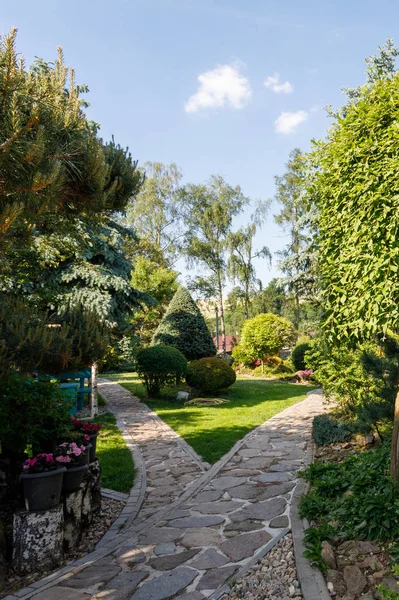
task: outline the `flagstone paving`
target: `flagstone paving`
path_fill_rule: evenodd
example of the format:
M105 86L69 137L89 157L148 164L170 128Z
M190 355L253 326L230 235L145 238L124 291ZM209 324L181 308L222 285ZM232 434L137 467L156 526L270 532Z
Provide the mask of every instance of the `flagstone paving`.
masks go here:
M108 400L112 395L112 404L142 449L147 470L147 491L140 513L133 525L92 555L87 556L87 565L83 562L45 583L47 590L36 583L35 593L31 590L19 594L18 598L34 598L38 600L67 600L71 598L100 600L197 600L220 597L227 583L241 576L288 532L290 525L290 505L297 481L297 471L311 460L311 424L314 416L324 411L323 398L319 393L312 393L303 401L283 411L247 435L224 457L212 467L203 463L182 444L180 438L118 384L111 384L100 391Z

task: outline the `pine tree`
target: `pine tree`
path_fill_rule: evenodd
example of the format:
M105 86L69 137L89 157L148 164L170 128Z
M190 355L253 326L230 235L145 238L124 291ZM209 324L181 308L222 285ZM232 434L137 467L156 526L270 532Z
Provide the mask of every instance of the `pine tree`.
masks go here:
M205 357L214 356L216 351L211 335L207 327L203 316L186 288L180 286L171 301L167 311L153 337L152 345L160 344L172 346L181 351L188 360L193 360Z

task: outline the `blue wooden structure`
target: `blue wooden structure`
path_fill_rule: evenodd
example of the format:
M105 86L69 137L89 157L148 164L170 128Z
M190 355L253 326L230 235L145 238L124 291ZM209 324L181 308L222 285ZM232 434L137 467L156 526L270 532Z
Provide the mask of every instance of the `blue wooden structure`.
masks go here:
M89 394L93 391L91 385L85 385L85 379L91 380L91 369L88 368L77 371L73 371L56 374L48 374L47 377L60 381L60 389L64 390L67 397L74 401L73 405L70 411L71 415L76 415L77 411L84 409L84 402L85 394Z

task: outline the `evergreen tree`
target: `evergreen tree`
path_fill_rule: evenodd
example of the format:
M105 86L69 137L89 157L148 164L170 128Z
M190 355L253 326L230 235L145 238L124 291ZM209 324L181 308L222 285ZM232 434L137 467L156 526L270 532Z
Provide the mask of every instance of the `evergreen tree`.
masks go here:
M193 360L205 357L214 356L216 351L211 335L207 327L203 316L186 288L180 286L171 301L167 311L153 337L152 345L158 344L172 346L181 351L188 360Z

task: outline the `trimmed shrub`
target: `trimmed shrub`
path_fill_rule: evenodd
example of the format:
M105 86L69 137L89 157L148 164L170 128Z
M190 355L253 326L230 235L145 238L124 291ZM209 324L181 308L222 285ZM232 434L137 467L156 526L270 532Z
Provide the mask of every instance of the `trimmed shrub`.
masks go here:
M180 286L173 297L165 314L152 339L152 345L158 345L171 346L176 348L189 360L194 360L205 357L214 356L217 352L204 318L202 314L186 288Z
M236 372L226 362L215 357L208 357L191 362L188 367L186 379L187 383L194 388L204 392L211 392L229 387L236 382Z
M319 446L326 446L333 443L348 441L352 436L352 433L346 426L330 416L326 414L322 414L315 417L313 421L312 434L315 441Z
M140 349L137 354L137 372L144 382L148 395L157 396L160 392L162 387L167 384L177 383L181 377L185 376L187 369L187 360L180 351L173 347L157 345L146 348Z
M296 370L297 371L306 370L307 366L305 359L305 353L312 348L310 342L304 342L296 345L292 352L290 357L293 364Z
M286 319L277 315L269 313L263 313L245 321L242 328L239 343L233 350L233 357L247 366L253 366L259 360L262 367L266 366L268 360L279 354L283 347L292 343L296 337L294 326Z

